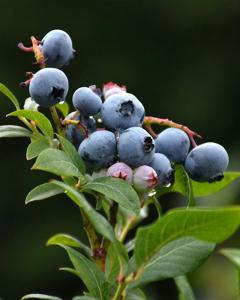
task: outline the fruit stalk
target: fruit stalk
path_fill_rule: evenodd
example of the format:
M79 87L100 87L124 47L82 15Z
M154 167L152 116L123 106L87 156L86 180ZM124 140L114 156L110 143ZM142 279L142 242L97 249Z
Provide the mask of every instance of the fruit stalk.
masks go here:
M181 129L188 135L190 140L193 147L196 147L196 143L194 139L194 137L196 137L201 138L201 137L197 132L190 130L187 126L177 123L173 122L173 121L166 118L163 118L165 119L150 116L146 116L144 119L144 126L149 132L153 137L154 137L158 136L156 134L153 130L151 126L152 124L156 124L162 126L166 126Z

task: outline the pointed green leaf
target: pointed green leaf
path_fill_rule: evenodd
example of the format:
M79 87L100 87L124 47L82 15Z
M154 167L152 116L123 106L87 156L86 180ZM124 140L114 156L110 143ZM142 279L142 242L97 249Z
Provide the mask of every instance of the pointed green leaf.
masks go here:
M111 245L108 250L106 259L105 268L105 274L106 278L109 283L116 283L116 278L117 280L120 271L120 267L119 262L117 258L117 254L113 246Z
M240 249L234 248L224 248L220 250L221 255L222 254L235 264L236 267L240 268Z
M171 278L185 274L191 272L201 265L214 249L216 244L198 240L194 238L190 237L182 237L172 241L164 246L149 259L144 266L142 274L140 278L134 286L139 286L151 282L162 280L167 278Z
M45 183L36 187L28 193L28 194L25 200L25 204L27 204L31 202L36 201L42 200L48 198L62 193L62 189L51 183Z
M116 202L121 206L134 213L135 214L139 214L140 210L140 203L139 198L137 194L129 183L121 179L109 177L100 177L102 178L98 178L93 181L88 183L84 186L82 190L85 191L89 190L98 192L106 196L107 198L111 199Z
M48 239L47 244L47 246L61 244L67 246L79 248L83 250L90 258L91 256L91 250L87 246L77 239L69 234L59 233L60 234L56 234Z
M85 174L85 166L83 161L80 155L75 148L71 142L59 135L57 135L59 139L62 146L63 151L69 156L74 164L79 170L82 174Z
M222 208L218 208L208 209L210 208L173 209L163 217L153 224L144 228L140 228L137 233L134 256L138 266L142 266L147 262L164 246L168 243L181 237L187 236L191 236L201 240L215 243L219 243L223 241L233 234L239 226L240 220L240 207L236 206L234 207Z
M42 139L33 140L29 145L27 148L26 155L27 160L30 160L36 157L44 150L50 147L48 142L47 139L41 138Z
M220 181L215 182L211 183L206 182L204 183L197 182L192 180L192 184L194 196L197 197L202 197L211 195L222 190L234 181L240 177L240 172L225 172L224 174L224 178Z
M0 92L4 94L14 105L17 110L20 109L20 106L18 101L14 94L7 88L4 84L0 83Z
M37 127L41 130L44 135L49 137L52 139L54 134L53 129L51 123L47 117L43 114L41 112L28 110L18 110L6 115L8 116L12 116L23 117L31 121L33 121L35 122Z
M21 298L21 300L30 299L37 299L52 300L62 300L61 298L53 296L41 294L28 294Z
M157 192L157 197L158 197L167 193L177 192L183 195L188 198L188 206L194 206L195 202L194 201L194 196L191 181L183 166L181 165L176 165L175 168L175 179L174 184L170 187L164 187L160 188Z
M191 287L186 277L186 276L182 275L184 276L179 276L175 278L175 282L177 286L179 293L179 300L195 300L195 297Z
M114 232L112 227L106 219L94 209L92 207L86 199L84 195L72 187L60 181L53 180L52 183L60 187L66 192L70 199L83 210L89 220L97 232L102 235L106 238L113 243L116 252L118 256L119 263L122 271L126 269L127 259L128 261L128 256L125 247L117 240Z
M108 292L107 283L105 280L104 274L95 264L80 253L73 249L67 246L59 244L59 246L60 246L66 250L71 261L78 275L84 283L88 289L91 294L98 299L102 300L106 300L108 295Z
M69 103L65 102L61 104L59 103L54 106L61 112L63 117L65 118L69 113L69 109L70 109L68 104Z
M31 137L32 133L32 132L25 128L20 126L10 125L4 125L0 126L0 138L6 137L10 138L11 137Z
M72 162L72 161L67 154L63 151L49 148L50 149L43 150L39 155L34 165L33 165L32 169L36 169L45 171L61 176L67 176L82 177L82 175L78 169Z

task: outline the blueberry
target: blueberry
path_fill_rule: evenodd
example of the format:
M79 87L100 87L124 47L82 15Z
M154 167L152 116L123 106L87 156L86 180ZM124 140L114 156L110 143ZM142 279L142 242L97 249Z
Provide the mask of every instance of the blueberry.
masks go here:
M188 136L183 130L175 128L168 128L160 133L156 139L155 141L156 147L156 151L157 153L161 153L167 156L171 162L178 163L183 163L185 160L189 151L190 146L190 142Z
M229 158L227 153L225 149L220 145L216 143L209 142L200 145L194 148L188 155L185 162L185 168L189 176L193 179L200 182L212 182L220 180L223 178L223 173L227 167L229 162Z
M68 64L70 60L74 57L73 53L75 52L73 49L72 45L72 41L69 35L65 32L61 30L52 30L45 35L41 42L41 46L40 47L46 60L46 64L48 67L52 67L59 68L63 66Z
M149 166L153 168L156 172L158 177L158 187L165 186L173 182L173 170L170 162L168 158L163 154L159 153L155 153L153 159L149 164Z
M118 147L118 153L120 161L125 163L132 167L137 167L146 164L150 163L153 158L155 150L154 140L147 131L139 127L131 127L121 133L119 137L118 144L117 149Z
M30 83L29 88L29 92L32 99L38 104L43 107L49 107L61 102L65 101L66 95L67 95L69 86L67 77L61 70L53 68L44 68L35 73Z
M139 126L143 123L145 112L144 108L140 101L133 95L129 93L124 92L120 92L112 95L107 98L102 107L101 113L101 117L104 125L110 130L114 131L118 129L124 130L130 127Z
M102 106L102 102L100 97L91 89L87 87L81 87L74 92L72 100L75 108L76 109L86 116L91 116L95 115L100 112Z
M129 182L130 183L132 182L132 178L133 172L131 168L129 166L122 162L118 162L109 167L109 169L107 171L107 175L112 177L121 178Z
M103 168L108 167L115 162L116 158L116 140L115 136L112 132L105 130L100 130L92 133L88 138L84 139L80 146L78 151L83 159L90 169L97 170Z
M66 126L65 133L67 139L78 149L82 141L86 138L87 134L89 134L95 131L96 129L96 123L94 119L89 117L87 117L80 115L76 115L76 111L68 115L65 119L65 120L70 119L75 120L80 122L82 124L69 124Z
M154 169L149 166L145 165L143 165L134 170L133 181L133 185L136 190L140 192L143 192L152 189L157 185L158 179L157 173L156 173Z

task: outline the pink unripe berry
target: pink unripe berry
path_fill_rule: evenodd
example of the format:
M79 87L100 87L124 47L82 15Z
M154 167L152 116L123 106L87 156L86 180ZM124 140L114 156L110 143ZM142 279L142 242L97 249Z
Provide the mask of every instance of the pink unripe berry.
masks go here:
M136 190L140 192L145 192L143 191L149 190L153 188L157 185L158 179L158 177L156 171L152 168L146 165L143 165L135 169L133 176L133 185Z
M109 167L109 168L107 171L107 175L113 177L117 178L121 178L131 183L132 183L133 172L131 168L126 164L122 162L118 162Z
M110 96L114 94L122 92L126 92L126 86L120 86L117 84L113 82L109 82L103 85L103 93L105 100Z

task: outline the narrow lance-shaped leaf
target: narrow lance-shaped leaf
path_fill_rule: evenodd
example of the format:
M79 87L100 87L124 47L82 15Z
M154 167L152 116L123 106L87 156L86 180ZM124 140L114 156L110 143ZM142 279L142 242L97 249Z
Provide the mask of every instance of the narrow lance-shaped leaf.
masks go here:
M106 197L115 201L121 206L126 209L135 214L139 214L140 210L140 203L139 198L137 194L129 183L121 179L109 177L101 177L103 178L98 178L93 181L88 183L83 187L82 191L86 191L91 190L98 192L106 196Z
M186 276L182 275L184 276L179 276L175 278L175 282L177 286L179 293L179 300L195 300L195 297L191 287L186 277Z
M29 144L28 148L27 146L26 156L27 160L30 160L36 157L44 150L50 147L48 142L47 139L43 138L40 139L34 140Z
M206 182L205 183L197 182L192 180L191 183L192 181L193 192L195 197L203 197L211 195L222 190L234 181L240 177L240 172L225 172L224 174L224 178L220 181L210 183Z
M186 209L176 209L172 210L159 220L153 224L144 228L139 229L136 236L135 255L137 265L140 266L146 262L165 245L174 240L184 236L191 236L206 241L216 243L222 242L234 233L239 226L240 220L240 207L236 206L237 207L208 209L200 208L196 209L192 208Z
M60 181L53 180L52 183L62 188L73 201L77 205L82 209L93 226L98 233L102 235L110 241L112 242L115 250L118 255L119 264L120 264L122 272L126 270L126 264L128 257L125 247L116 239L115 234L111 226L103 216L93 209L89 203L86 199L84 195L72 187Z
M0 83L0 92L4 94L14 105L17 110L20 109L20 106L18 101L14 94L7 88L4 84Z
M79 170L82 174L85 174L85 166L81 157L71 142L70 142L66 139L59 135L57 135L59 139L62 146L63 151L68 155L74 164Z
M234 248L224 248L219 251L219 252L229 259L236 267L237 285L237 299L240 299L240 249Z
M0 138L7 137L7 138L16 137L31 137L32 133L32 132L25 128L20 126L10 125L4 125L0 126Z
M96 265L96 264L91 261L81 254L75 250L67 246L60 244L58 245L62 247L62 248L66 250L71 261L78 275L84 283L88 289L91 294L98 299L103 300L107 299L108 293L107 283L105 280L104 274Z
M78 169L73 163L69 156L63 151L57 149L53 149L49 148L41 152L32 168L32 169L36 169L45 171L61 176L68 176L81 177L83 176Z
M88 257L91 257L91 252L90 248L74 237L68 234L60 233L58 234L56 234L49 238L46 244L48 245L46 246L54 245L63 244L61 245L67 246L79 248L83 250L85 254L87 254Z
M240 268L240 249L234 248L224 248L219 251L222 254L235 264L236 267Z
M162 280L167 278L171 278L185 274L191 272L201 265L210 254L211 254L215 247L214 243L207 242L196 239L192 237L181 237L170 242L165 245L160 249L151 257L145 263L143 266L144 268L140 277L138 281L133 286L139 286L150 282Z
M37 127L41 130L44 135L50 137L52 140L53 138L54 132L50 121L49 120L45 115L40 112L36 111L26 110L18 110L6 115L9 116L14 116L27 118L27 119L35 122Z
M69 106L67 102L63 102L65 103L60 103L62 104L59 103L55 105L57 109L61 112L64 118L68 115L69 111Z
M41 294L37 294L37 293L35 294L29 294L22 297L21 300L31 299L35 299L50 300L62 300L61 298L54 296L47 295Z
M47 198L63 193L62 188L59 187L51 183L45 183L36 187L28 193L28 194L25 200L25 204L27 204L31 202L36 201L42 200Z

